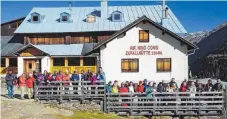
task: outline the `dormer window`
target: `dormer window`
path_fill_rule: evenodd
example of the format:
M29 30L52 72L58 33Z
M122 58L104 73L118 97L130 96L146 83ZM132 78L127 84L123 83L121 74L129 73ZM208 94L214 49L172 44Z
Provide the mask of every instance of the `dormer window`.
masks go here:
M122 14L120 11L116 11L112 13L112 21L117 22L121 22L122 20L123 15Z
M70 20L70 16L72 15L68 14L70 13L64 12L60 14L60 22L69 22Z
M31 14L31 22L32 22L36 23L41 21L41 15L39 13L35 12Z
M66 16L62 16L62 21L68 21L68 17Z
M96 16L92 14L88 14L90 15L87 15L87 22L90 23L94 23L96 20Z
M33 21L38 21L38 16L33 16Z

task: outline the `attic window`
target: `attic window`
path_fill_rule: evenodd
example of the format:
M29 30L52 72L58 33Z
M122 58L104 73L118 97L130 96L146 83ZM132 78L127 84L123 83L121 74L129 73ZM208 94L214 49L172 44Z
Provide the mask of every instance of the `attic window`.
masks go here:
M123 16L121 12L120 11L116 11L112 13L112 21L118 22L122 21L122 16Z
M38 21L38 16L33 16L33 21Z
M60 22L69 22L70 16L70 14L66 12L64 12L60 14Z
M68 21L68 17L66 16L62 16L62 21Z
M40 22L41 20L41 15L39 13L35 12L31 14L31 22Z
M95 15L87 15L87 22L89 23L93 23L97 20L96 19Z

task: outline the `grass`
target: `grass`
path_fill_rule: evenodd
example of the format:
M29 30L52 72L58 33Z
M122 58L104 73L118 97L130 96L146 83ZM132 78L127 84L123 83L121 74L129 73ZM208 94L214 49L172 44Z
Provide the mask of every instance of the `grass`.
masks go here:
M68 116L56 115L59 119L125 119L125 118L117 116L114 114L106 114L101 112L85 111L75 111L73 116L69 116L68 118Z

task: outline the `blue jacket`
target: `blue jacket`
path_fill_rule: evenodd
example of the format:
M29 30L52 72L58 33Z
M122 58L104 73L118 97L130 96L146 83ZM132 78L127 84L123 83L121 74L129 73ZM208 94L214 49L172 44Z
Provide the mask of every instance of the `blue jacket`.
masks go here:
M11 74L12 75L8 74L7 74L5 78L7 86L13 86L13 82L18 79L17 78L15 75Z
M72 74L71 79L71 80L76 81L80 80L79 79L79 75L77 74Z
M106 91L107 93L111 93L112 91L112 86L107 84L106 87Z
M102 74L98 73L97 79L100 80L105 80L106 78L104 71Z

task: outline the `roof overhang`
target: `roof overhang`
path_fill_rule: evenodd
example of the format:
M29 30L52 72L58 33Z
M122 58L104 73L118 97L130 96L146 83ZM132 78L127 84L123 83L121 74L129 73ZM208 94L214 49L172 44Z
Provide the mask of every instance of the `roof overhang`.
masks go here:
M34 48L43 53L47 55L51 55L47 53L36 47L32 44L28 43L30 44L28 44L15 52L14 54L17 55L23 51L28 48Z

